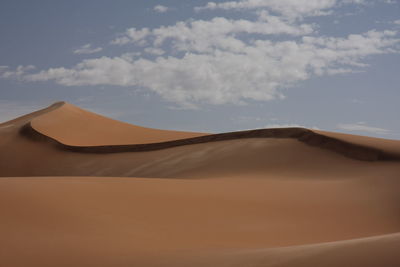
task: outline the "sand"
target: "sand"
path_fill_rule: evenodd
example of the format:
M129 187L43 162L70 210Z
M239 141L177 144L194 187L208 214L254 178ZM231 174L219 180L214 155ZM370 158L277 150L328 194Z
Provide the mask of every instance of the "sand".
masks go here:
M356 149L358 153L387 153L391 155L398 153L400 141L373 138L318 131L316 137L325 136L331 145L327 146L322 142L305 142L291 135L299 130L288 129L268 137L260 137L259 133L232 135L220 141L208 134L157 130L127 124L100 116L67 103L59 102L47 108L0 125L0 266L223 266L294 266L400 266L400 212L400 161L395 158L369 157L361 159L350 153L344 153L343 149ZM111 149L95 153L71 151L68 147L108 147L173 142L197 137L206 138L201 142L170 145L160 150L115 152ZM25 134L23 127L29 127L41 136Z
M114 145L121 144L138 144L153 143L186 138L204 135L203 133L197 133L173 131L161 130L141 127L110 119L105 117L79 108L68 103L62 103L59 107L51 112L47 112L41 116L34 118L31 122L32 127L36 130L67 145L86 146Z

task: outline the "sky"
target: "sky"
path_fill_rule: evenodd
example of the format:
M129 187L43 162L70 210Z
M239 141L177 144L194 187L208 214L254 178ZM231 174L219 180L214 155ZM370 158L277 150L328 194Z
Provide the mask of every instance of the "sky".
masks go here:
M1 0L0 5L0 122L37 110L58 101L65 101L115 119L147 127L192 131L221 132L270 127L303 127L400 140L400 0L239 0L235 1L169 0L73 0L65 1L43 0Z

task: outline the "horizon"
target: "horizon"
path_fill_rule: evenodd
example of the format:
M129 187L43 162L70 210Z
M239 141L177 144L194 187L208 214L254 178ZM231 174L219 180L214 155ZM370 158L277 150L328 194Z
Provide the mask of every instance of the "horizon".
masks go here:
M227 132L201 132L207 134L211 134L211 135L223 133L242 132L250 131L254 130L273 129L285 129L296 128L305 129L313 131L326 131L325 129L313 128L309 128L299 125L278 125L275 127L253 128L247 129L243 129L235 131ZM60 100L52 103L51 104L28 113L22 114L9 120L0 123L0 125L4 124L34 112L46 109L58 104L67 104L72 105L78 108L82 109L82 108L71 103L67 101ZM131 125L143 127L156 130L177 130L175 129L165 129L159 128L147 127L140 125L135 124L109 117L103 114L94 112L88 109L83 109L83 110L105 117L105 118L120 122L127 123ZM352 134L346 133L350 135L364 137L381 138L365 134ZM398 139L382 138L389 140L396 140ZM196 133L193 131L185 131L189 133L191 132Z

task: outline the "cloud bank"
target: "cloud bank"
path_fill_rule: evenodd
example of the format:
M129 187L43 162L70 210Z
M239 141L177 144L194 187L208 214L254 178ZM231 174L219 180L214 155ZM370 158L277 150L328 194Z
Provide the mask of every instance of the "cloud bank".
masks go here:
M172 25L149 28L129 28L111 41L109 45L142 52L126 53L112 57L106 56L84 60L72 67L57 67L37 72L13 74L8 70L8 76L19 76L26 81L53 81L64 86L107 85L147 89L182 107L192 108L202 104L241 104L251 101L266 101L283 98L283 90L315 76L332 75L355 72L367 67L365 60L368 56L400 52L399 45L400 41L399 34L393 30L370 30L365 32L338 37L325 36L319 33L319 28L314 22L303 18L329 15L342 5L359 5L365 2L360 0L244 0L218 3L210 2L206 5L194 9L202 13L218 9L230 11L240 10L249 11L246 18L215 17L211 19L180 21ZM81 48L81 54L93 50L90 46ZM249 20L249 14L254 18Z

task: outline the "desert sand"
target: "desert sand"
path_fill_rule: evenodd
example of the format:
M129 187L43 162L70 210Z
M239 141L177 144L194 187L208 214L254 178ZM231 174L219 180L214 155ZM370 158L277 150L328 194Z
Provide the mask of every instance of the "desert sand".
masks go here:
M400 141L297 128L269 129L219 134L197 133L151 129L120 122L93 113L62 101L44 109L0 124L0 266L14 267L39 266L97 266L101 267L160 266L282 267L339 266L400 266Z

